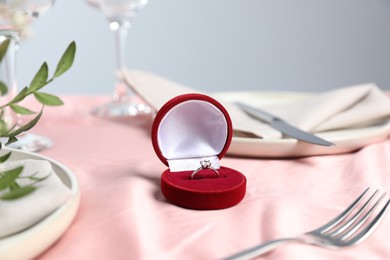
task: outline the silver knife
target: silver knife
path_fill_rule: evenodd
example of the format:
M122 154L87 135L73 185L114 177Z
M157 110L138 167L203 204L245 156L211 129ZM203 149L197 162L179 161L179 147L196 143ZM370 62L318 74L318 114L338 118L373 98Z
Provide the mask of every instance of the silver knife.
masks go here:
M245 112L252 117L267 123L272 127L278 130L284 134L293 138L306 142L319 145L328 146L334 145L334 144L319 137L313 134L304 131L300 129L289 124L280 118L272 115L267 112L257 108L252 107L246 104L239 102L235 102L236 105Z

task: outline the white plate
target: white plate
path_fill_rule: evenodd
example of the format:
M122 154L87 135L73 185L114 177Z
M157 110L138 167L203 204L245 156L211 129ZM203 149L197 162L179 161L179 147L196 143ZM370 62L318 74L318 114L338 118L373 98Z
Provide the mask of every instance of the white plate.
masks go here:
M80 189L76 178L72 172L65 166L57 161L41 155L7 148L3 148L0 153L3 154L8 151L13 151L10 160L29 159L38 159L50 161L54 170L58 176L71 190L72 196L67 202L38 223L27 229L14 235L0 239L0 259L33 259L57 241L70 225L76 214L79 205L80 197Z
M387 138L390 133L390 119L373 126L362 128L324 132L317 135L335 144L329 147L311 144L303 142L299 142L295 139L288 138L284 139L266 140L258 138L233 137L232 142L228 151L228 155L247 157L270 158L288 158L321 155L338 154L351 152L373 143L381 141ZM253 105L258 104L268 105L271 104L279 104L308 97L311 93L283 92L272 92L256 91L254 92L231 92L217 93L213 95L219 100L232 102L237 101L243 101Z

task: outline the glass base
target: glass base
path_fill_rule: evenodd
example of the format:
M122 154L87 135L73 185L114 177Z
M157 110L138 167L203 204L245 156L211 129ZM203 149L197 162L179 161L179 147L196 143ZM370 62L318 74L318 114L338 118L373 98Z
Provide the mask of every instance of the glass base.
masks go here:
M26 133L28 134L23 134L17 137L19 141L9 144L7 147L26 151L31 152L37 152L48 148L52 146L53 144L52 140L47 137L34 134Z
M135 123L143 123L146 119L151 117L152 113L152 109L144 103L135 101L121 102L116 102L112 101L112 102L98 106L92 110L92 114L98 117L117 121L121 121Z

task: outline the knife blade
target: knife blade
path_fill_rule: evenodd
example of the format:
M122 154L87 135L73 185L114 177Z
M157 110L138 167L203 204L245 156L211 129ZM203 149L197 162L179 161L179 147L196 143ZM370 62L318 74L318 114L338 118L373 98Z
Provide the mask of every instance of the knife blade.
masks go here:
M248 105L241 102L235 102L236 105L250 116L254 118L262 121L269 124L272 127L278 130L284 134L293 138L306 142L319 145L326 146L330 146L334 144L311 133L306 132L296 127L291 125L282 119L271 114L265 111Z

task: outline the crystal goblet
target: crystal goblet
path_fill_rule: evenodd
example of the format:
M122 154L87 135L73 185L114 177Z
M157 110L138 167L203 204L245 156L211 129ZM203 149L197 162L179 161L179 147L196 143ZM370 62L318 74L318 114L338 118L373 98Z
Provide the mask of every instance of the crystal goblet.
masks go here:
M118 71L122 71L125 67L125 55L127 35L131 25L132 21L137 14L139 10L143 8L148 2L148 0L87 0L88 3L93 6L98 8L108 20L110 30L114 33L115 39L115 47L116 69ZM103 118L116 119L130 121L133 123L138 123L149 117L151 113L151 108L144 103L141 98L136 95L122 80L116 77L115 87L111 97L111 102L95 107L92 112L96 115Z
M17 94L18 90L16 71L16 57L21 37L27 31L30 24L33 19L38 17L49 9L54 4L55 0L9 0L7 1L0 1L0 40L1 42L7 39L11 40L6 54L4 58L4 82L8 85L9 90L7 98L12 99ZM31 134L24 134L19 137L19 140L11 145L12 147L35 152L51 146L52 142L48 137ZM18 124L19 117L15 114L12 117L14 121L13 123Z

